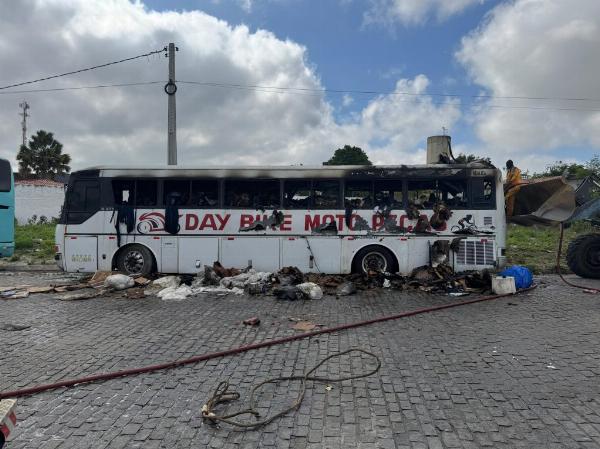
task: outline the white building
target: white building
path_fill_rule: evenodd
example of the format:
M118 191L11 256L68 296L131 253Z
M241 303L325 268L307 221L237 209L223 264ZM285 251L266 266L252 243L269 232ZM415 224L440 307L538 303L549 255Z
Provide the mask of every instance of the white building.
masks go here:
M49 220L56 217L59 217L65 194L65 186L63 183L45 179L15 180L15 216L19 224L25 224L35 215L39 221L40 216L44 216Z

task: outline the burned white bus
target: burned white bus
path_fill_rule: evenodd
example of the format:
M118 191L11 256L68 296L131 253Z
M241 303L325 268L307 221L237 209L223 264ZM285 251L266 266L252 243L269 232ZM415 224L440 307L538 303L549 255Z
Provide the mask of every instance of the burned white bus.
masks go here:
M295 266L304 272L343 273L374 270L407 273L417 266L446 262L457 271L498 267L504 264L506 230L501 170L481 164L441 164L406 166L238 167L191 168L185 167L96 167L73 173L70 178L63 209L56 231L56 258L63 271L86 272L117 270L130 274L169 273L194 273L203 265L219 261L225 266L242 268L250 265L258 270L275 271L285 266Z

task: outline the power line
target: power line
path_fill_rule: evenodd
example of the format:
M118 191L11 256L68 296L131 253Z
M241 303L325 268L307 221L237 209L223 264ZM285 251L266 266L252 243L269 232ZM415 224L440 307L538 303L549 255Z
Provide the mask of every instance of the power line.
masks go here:
M388 96L394 95L403 96L429 97L434 96L479 98L496 99L523 99L534 100L538 99L557 100L560 98L524 97L475 96L470 95L450 94L435 94L421 93L399 92L365 91L347 90L301 88L266 86L204 82L187 81L177 80L178 83L210 87L252 91L267 93L288 94L312 96L321 96L316 93L355 93ZM480 106L497 109L549 110L566 111L593 112L600 112L600 109L587 108L565 107L537 106L503 105L491 104L484 105L480 103L462 103L463 106ZM437 101L432 101L431 104L438 105L443 105L449 103ZM406 100L396 100L402 102L409 102ZM600 101L590 99L587 101Z
M370 93L384 96L395 95L402 95L422 97L436 96L435 94L419 93L365 91L361 91L297 88L279 88L267 86L259 86L235 84L201 82L185 81L177 80L178 83L184 84L240 90L268 93L287 94L320 97L320 93L326 92L335 93L360 93L365 94ZM38 93L110 88L117 87L127 87L164 84L164 81L149 81L147 82L138 82L107 84L87 86L75 86L56 88L21 90L0 91L0 95L5 95L31 93ZM496 109L539 110L573 111L584 112L600 112L600 109L588 108L566 107L536 106L512 105L483 104L479 103L462 103L462 106L479 106ZM474 96L478 98L503 99L515 97ZM444 105L449 103L438 101L430 101L434 105ZM474 97L467 95L449 94L445 96L464 97ZM409 100L395 100L401 102L409 102ZM536 97L528 97L533 100Z
M84 72L117 64L149 56L155 54L165 51L165 48L159 50L155 50L147 53L111 62L86 68L51 76L45 77L30 81L22 82L6 86L0 87L0 90L2 90L25 85L39 82L66 76Z
M118 87L122 87L139 86L159 84L164 84L164 81L150 81L146 82L136 82L128 83L108 84L88 86L76 86L57 88L38 89L24 90L20 90L8 91L0 92L0 95L6 95L28 93L50 92L61 91L81 90L88 89L96 89Z
M223 87L247 89L267 89L271 91L289 91L308 92L331 93L363 94L372 95L391 95L449 97L481 99L538 100L572 101L589 102L600 102L600 99L590 98L580 98L562 97L508 96L482 95L472 95L449 93L450 94L440 93L419 93L400 91L355 90L334 89L322 88L285 87L245 84L227 83L188 81L177 80L177 82L212 87Z

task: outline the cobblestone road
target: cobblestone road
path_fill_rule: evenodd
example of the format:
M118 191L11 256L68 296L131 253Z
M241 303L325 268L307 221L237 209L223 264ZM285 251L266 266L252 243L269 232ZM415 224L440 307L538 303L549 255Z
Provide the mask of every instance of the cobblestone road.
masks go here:
M6 448L190 448L194 447L361 448L600 448L600 350L600 297L564 286L554 277L543 277L539 289L525 294L320 336L175 369L50 392L18 400L18 428ZM77 302L60 302L51 295L35 295L25 299L0 302L0 392L90 374L169 361L296 333L289 318L300 318L329 326L457 301L449 297L401 292L373 291L341 299L331 297L309 302L279 302L270 297L200 296L179 302L164 302L155 298L135 300L116 295ZM310 384L301 408L259 430L244 432L202 424L199 410L220 380L228 379L244 396L254 384L269 377L301 373L328 355L354 346L377 353L383 364L380 372L369 378L333 384L330 391L322 384ZM266 392L258 403L262 414L279 411L294 399L299 384L291 383ZM346 375L369 369L369 360L360 358L327 365L319 374ZM12 276L0 272L0 285L46 283L58 274L25 274ZM259 315L263 323L257 328L242 325L240 321L253 315ZM24 324L32 327L22 331L3 331L1 324Z

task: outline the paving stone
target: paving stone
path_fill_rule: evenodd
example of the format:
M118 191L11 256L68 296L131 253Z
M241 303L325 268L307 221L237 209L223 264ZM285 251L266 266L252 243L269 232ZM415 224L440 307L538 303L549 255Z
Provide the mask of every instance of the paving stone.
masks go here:
M399 448L456 447L575 448L600 447L599 361L600 314L595 297L566 287L554 277L544 277L542 286L526 295L466 306L326 335L160 372L63 389L19 399L19 422L9 448L68 448L255 447L395 447ZM171 304L151 297L133 301L116 294L76 303L61 302L46 294L0 303L0 322L9 322L14 315L33 326L23 332L0 332L4 350L0 357L0 391L161 362L296 334L290 327L289 317L312 320L327 327L456 301L443 295L429 295L417 292L365 291L343 301L327 296L321 301L280 302L268 297L221 297L206 295ZM308 383L303 406L259 431L237 432L224 425L203 424L199 411L221 380L227 379L242 396L241 402L220 405L221 412L241 409L253 385L271 376L299 374L331 353L357 346L376 353L383 362L380 372L371 378L343 382L327 392L322 383ZM287 408L299 391L299 383L288 382L262 392L258 404L263 417ZM368 366L365 358L330 364L323 372L335 377L364 370ZM239 324L248 315L258 315L264 323L253 329ZM16 278L0 274L0 286L11 284ZM40 280L24 277L20 283ZM550 362L559 369L547 369Z

